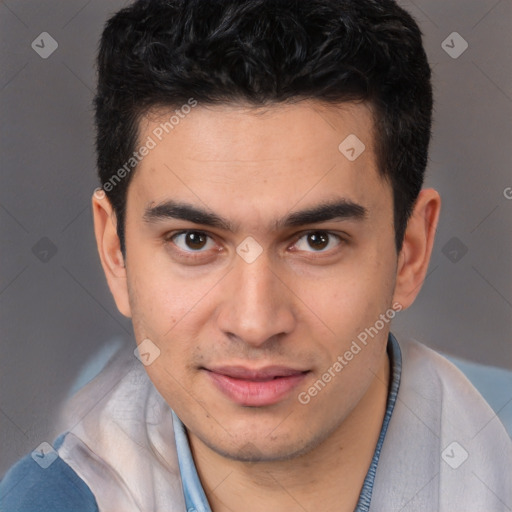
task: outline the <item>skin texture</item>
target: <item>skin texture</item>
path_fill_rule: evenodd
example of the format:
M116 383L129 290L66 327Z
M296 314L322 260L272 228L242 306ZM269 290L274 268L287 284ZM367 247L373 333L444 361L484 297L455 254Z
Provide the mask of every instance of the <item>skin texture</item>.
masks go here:
M383 420L389 380L389 362L385 352L389 323L305 405L298 400L298 394L308 390L349 348L360 332L373 325L389 308L405 309L414 301L426 274L440 208L439 194L430 188L420 193L399 255L395 250L391 185L378 174L373 146L371 110L364 104L345 104L329 109L314 101L254 110L242 105L198 106L141 160L128 190L126 222L126 261L121 254L113 212L106 196L93 195L95 230L102 265L119 311L132 319L137 344L148 337L162 353L146 370L155 386L185 424L199 475L214 511L237 510L353 510L372 457ZM273 364L308 371L296 387L273 405L245 406L235 402L214 386L207 368L232 364L257 370ZM144 220L145 210L170 200L210 211L230 223L232 230L171 218ZM286 227L279 223L292 213L341 200L354 202L367 210L363 218L350 217ZM340 142L354 133L367 147L355 161L349 161L338 149ZM163 110L142 119L139 140L143 142L169 113ZM250 264L235 251L250 236L263 252ZM209 236L191 248L181 230L201 231ZM306 234L313 232L329 243L314 245Z

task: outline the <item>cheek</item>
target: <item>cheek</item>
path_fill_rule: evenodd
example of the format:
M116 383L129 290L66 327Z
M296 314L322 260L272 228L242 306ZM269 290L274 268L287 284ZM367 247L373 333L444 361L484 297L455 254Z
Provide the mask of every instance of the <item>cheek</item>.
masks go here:
M179 274L165 257L164 251L160 250L154 254L141 254L138 259L133 258L127 267L127 271L131 305L134 324L151 334L157 339L166 339L175 326L187 324L183 320L196 309L200 308L202 300L215 283L212 276L197 277Z
M378 259L376 254L371 257L361 258L335 269L328 278L319 282L309 281L307 287L300 286L298 294L314 315L324 323L337 339L355 336L362 330L374 324L381 314L385 313L391 304L394 286L392 257L387 260Z
M214 288L220 277L213 275L205 275L199 278L181 275L168 263L157 258L141 257L137 259L133 258L127 268L128 281L133 327L137 342L148 338L160 349L160 356L146 370L157 388L163 393L180 393L178 382L186 382L194 376L190 366L192 360L201 361L199 340L202 328L211 316L211 304L208 295Z
M151 267L146 273L142 269L132 268L128 275L129 285L130 303L134 328L138 341L140 336L146 337L157 340L163 337L168 330L172 328L176 321L177 312L176 305L180 303L179 299L171 294L167 288L165 281L160 273L155 272L155 267Z

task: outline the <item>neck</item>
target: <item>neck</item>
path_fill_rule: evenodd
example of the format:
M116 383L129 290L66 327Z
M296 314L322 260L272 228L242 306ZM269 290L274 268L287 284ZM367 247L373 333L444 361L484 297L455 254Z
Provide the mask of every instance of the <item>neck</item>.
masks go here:
M213 512L225 512L239 510L250 512L265 510L286 510L291 512L309 510L317 510L342 512L354 510L377 444L385 414L390 376L389 360L385 352L382 363L366 394L338 429L334 431L328 439L307 453L289 460L253 462L249 463L228 459L210 449L189 432L189 440L199 476Z

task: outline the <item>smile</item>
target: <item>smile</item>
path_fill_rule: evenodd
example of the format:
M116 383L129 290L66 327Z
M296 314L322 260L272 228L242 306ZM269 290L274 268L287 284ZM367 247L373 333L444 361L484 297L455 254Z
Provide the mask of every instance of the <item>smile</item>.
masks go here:
M252 370L242 367L224 367L212 369L204 369L208 377L219 390L232 401L239 405L250 407L261 407L275 404L285 399L304 379L309 372L282 367L269 367L258 370Z

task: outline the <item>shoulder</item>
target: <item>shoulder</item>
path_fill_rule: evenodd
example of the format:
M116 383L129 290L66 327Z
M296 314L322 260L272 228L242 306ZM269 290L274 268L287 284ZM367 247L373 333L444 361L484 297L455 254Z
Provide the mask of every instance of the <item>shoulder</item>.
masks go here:
M512 510L512 441L496 414L464 375L443 356L415 341L401 339L399 343L401 358L401 374L397 398L382 448L374 484L371 511L388 512L398 510L420 512L446 512L456 510L471 512Z
M410 489L418 491L428 475L437 475L429 484L430 490L425 489L423 499L438 504L437 510L504 510L512 505L512 441L498 416L460 370L440 354L415 341L400 341L403 360L402 374L394 428L389 440L395 449L401 444L405 445L401 461L409 475L407 479Z
M489 407L480 394L466 376L452 363L446 358L437 352L414 340L400 340L399 344L401 348L403 369L402 373L404 385L409 389L422 389L422 395L428 397L430 393L437 395L441 391L446 398L446 393L459 396L463 395L476 401L477 406Z
M442 424L457 425L473 437L484 428L489 432L494 432L507 444L512 444L511 440L496 414L469 380L454 364L437 352L414 340L401 340L399 344L402 352L402 363L401 396L409 402L431 412L433 417L438 417Z
M462 371L445 357L432 349L414 340L400 340L399 346L401 350L403 369L402 374L405 385L413 389L428 384L427 389L423 388L422 396L429 396L429 389L432 394L443 393L444 398L450 398L452 395L458 399L465 397L471 400L476 407L490 408L479 392Z
M0 510L12 512L67 512L71 511L84 512L98 512L96 501L90 489L71 467L58 456L57 452L48 445L27 455L15 464L7 473L0 483ZM61 434L54 444L55 448L58 448L65 436Z

